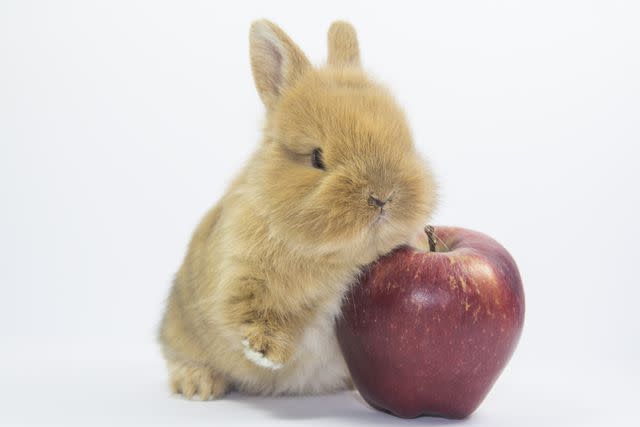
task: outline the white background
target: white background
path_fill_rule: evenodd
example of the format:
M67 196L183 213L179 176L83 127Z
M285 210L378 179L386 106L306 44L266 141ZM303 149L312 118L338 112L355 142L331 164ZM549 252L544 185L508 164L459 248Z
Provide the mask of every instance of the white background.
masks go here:
M263 108L253 87L248 58L248 29L252 20L266 16L283 27L317 65L326 58L326 31L333 19L349 19L358 29L364 66L393 89L409 115L419 149L430 159L442 186L441 204L433 223L465 226L490 234L506 246L519 264L527 296L526 327L514 358L480 409L463 424L473 426L632 425L638 394L640 343L638 262L640 183L640 8L636 1L528 1L350 2L78 1L38 2L0 1L0 381L0 424L86 425L113 424L242 425L260 421L264 425L441 425L455 422L433 419L403 421L372 410L350 393L310 398L247 398L234 393L222 401L194 403L170 396L154 335L171 279L182 258L192 230L257 144Z

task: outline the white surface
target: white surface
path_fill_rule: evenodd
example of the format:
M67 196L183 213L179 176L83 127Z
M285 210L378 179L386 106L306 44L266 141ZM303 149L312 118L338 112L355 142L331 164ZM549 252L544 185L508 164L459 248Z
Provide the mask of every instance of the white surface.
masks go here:
M233 393L218 401L198 402L170 396L164 381L164 365L155 359L144 361L83 360L79 362L60 361L49 359L44 363L22 363L7 369L1 369L3 384L0 393L1 404L0 425L59 425L63 426L114 425L242 426L246 425L275 426L359 426L452 425L504 427L577 426L634 426L638 424L631 418L638 391L622 366L593 369L586 379L584 369L560 364L554 367L530 365L510 367L477 412L467 420L459 421L430 418L406 420L386 415L368 407L356 393L348 392L325 396L276 398L250 397Z
M442 201L434 223L459 225L484 231L503 243L518 261L527 294L527 321L516 355L479 411L463 424L501 426L637 425L631 414L637 399L640 351L639 290L637 275L640 203L638 158L640 153L640 5L633 1L441 2L324 2L320 3L240 2L77 1L43 2L0 1L0 330L3 339L0 354L0 425L194 424L331 425L448 424L440 420L401 421L371 410L350 394L298 399L245 398L235 394L220 402L194 403L169 397L154 334L168 288L196 222L216 199L257 142L262 111L249 71L248 31L251 20L265 16L280 24L317 64L325 59L327 26L336 18L351 19L359 33L364 65L393 88L409 114L419 148L431 159L442 186Z

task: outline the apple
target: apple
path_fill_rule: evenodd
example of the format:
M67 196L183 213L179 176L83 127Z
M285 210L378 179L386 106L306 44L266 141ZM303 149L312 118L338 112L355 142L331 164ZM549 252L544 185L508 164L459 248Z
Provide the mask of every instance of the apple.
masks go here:
M430 227L429 239L432 252L404 246L381 258L364 270L362 275L346 296L336 326L338 340L356 387L364 399L373 407L407 419L423 415L457 418L467 417L479 406L499 376L515 349L523 326L525 306L520 274L512 257L498 242L481 233L457 227Z

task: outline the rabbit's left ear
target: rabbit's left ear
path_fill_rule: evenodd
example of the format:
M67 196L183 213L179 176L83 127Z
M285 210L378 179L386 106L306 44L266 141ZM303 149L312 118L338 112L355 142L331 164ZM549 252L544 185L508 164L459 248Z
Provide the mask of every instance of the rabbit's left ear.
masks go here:
M358 42L355 29L350 23L343 21L336 21L331 26L328 33L328 64L335 66L360 66L360 56Z
M252 24L250 32L250 55L253 74L256 87L261 98L267 109L271 109L285 89L291 86L310 66L308 59L295 43L276 25L266 20L259 20Z

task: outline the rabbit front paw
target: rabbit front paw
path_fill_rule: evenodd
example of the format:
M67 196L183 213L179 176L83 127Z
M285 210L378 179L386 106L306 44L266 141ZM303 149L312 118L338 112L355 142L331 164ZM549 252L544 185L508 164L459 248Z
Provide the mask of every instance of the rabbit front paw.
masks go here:
M241 342L243 347L243 352L246 358L255 364L261 367L273 370L277 370L281 369L290 357L292 352L292 346L287 336L283 333L267 333L261 328L255 327L250 329Z
M187 399L194 400L204 400L217 399L226 393L229 385L224 378L212 369L204 365L198 365L183 361L171 360L168 363L170 378L170 383L172 391L176 394L180 394Z
M278 370L282 368L283 364L278 362L275 362L265 356L265 355L262 351L258 351L253 348L247 339L242 340L243 350L245 357L252 362L257 365L265 368L274 370Z

